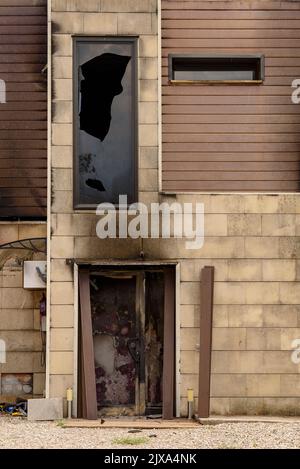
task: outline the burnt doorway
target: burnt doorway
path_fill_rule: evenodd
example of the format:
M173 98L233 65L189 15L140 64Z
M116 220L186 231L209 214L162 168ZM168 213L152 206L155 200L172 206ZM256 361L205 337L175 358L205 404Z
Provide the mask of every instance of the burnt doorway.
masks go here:
M172 360L164 365L164 343L166 336L165 325L166 299L165 288L166 280L164 271L151 269L147 270L111 271L107 270L90 271L90 310L92 343L95 367L96 395L98 416L161 415L163 411L163 400L164 375L168 374L169 365L173 368ZM171 379L175 378L171 371Z

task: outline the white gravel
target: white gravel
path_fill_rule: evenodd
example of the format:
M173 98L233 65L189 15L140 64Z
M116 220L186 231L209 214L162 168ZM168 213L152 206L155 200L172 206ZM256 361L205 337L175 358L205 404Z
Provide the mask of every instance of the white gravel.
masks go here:
M72 448L95 449L100 448L109 449L132 448L160 449L177 448L223 448L300 448L300 423L226 423L213 426L200 426L196 429L148 430L143 430L137 433L128 433L128 429L76 428L63 428L60 422L29 422L23 419L0 416L0 448L38 448ZM115 440L128 437L133 438L147 437L147 442L136 446L118 445Z

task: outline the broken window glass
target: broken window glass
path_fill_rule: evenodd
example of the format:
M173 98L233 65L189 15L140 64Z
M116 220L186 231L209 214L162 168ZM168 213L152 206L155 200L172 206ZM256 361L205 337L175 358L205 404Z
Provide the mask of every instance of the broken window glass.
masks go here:
M77 92L75 98L76 139L75 154L75 204L77 208L92 208L103 202L118 204L119 194L127 194L129 204L135 201L135 103L136 86L135 65L135 39L89 39L83 38L76 40L76 86Z

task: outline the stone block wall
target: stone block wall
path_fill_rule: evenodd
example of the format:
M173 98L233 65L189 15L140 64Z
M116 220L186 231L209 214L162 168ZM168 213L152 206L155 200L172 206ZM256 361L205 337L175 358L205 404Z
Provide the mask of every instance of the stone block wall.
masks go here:
M4 251L0 252L0 339L6 343L6 363L0 363L0 400L4 401L9 397L5 395L1 396L1 374L33 374L33 395L42 396L45 389L45 366L41 361L42 346L40 328L40 317L39 304L41 297L41 291L23 290L23 273L22 260L27 259L43 260L45 256L41 254L34 254L28 251ZM0 244L33 237L46 237L46 223L41 223L32 224L28 223L2 223L0 225ZM10 395L12 399L18 396Z
M181 413L185 416L187 388L193 387L197 398L198 381L200 304L200 270L205 265L215 265L215 280L211 399L212 413L229 414L294 414L300 411L300 368L291 360L292 340L300 337L299 234L300 196L292 194L180 194L172 197L158 192L158 135L157 2L150 0L52 0L53 53L52 62L53 81L52 86L52 140L51 271L50 397L64 397L67 386L73 386L74 358L74 290L72 267L66 264L66 258L97 259L139 259L140 250L144 251L146 260L178 260L181 268L180 313L181 331L180 338L181 360ZM147 203L160 201L205 203L205 244L199 251L186 250L182 240L99 240L96 236L96 217L94 213L73 211L72 164L72 34L85 35L139 35L139 201Z

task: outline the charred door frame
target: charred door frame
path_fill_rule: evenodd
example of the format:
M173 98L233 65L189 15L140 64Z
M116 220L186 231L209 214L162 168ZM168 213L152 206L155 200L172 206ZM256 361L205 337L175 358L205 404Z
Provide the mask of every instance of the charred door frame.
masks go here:
M79 168L77 160L78 136L79 136L78 127L78 106L79 102L78 91L78 63L77 44L81 42L115 43L132 44L133 48L133 54L132 58L133 62L132 91L133 111L131 118L132 130L133 128L132 137L134 171L132 176L134 189L134 201L128 201L128 206L132 203L138 201L138 107L139 103L138 98L139 81L138 70L138 36L91 36L73 35L72 55L73 59L72 73L73 91L73 105L72 109L73 119L73 208L76 210L95 210L99 204L79 204Z
M168 299L169 311L173 308L173 319L169 317L169 323L173 330L173 338L168 339L164 335L164 339L172 346L173 354L172 353L173 366L171 374L173 375L171 378L164 375L163 385L165 389L173 382L171 394L172 398L168 392L168 401L167 405L163 410L163 418L167 418L180 417L180 264L177 262L149 261L151 262L120 262L73 260L74 269L74 310L75 314L74 319L74 408L73 415L77 418L77 403L79 399L78 386L79 371L78 368L78 357L79 351L78 349L79 325L78 321L79 317L78 311L79 307L79 283L78 279L82 269L101 268L110 268L122 271L128 269L134 270L134 267L144 272L148 268L156 268L169 272L169 287L173 281L173 295L171 296L169 291ZM164 363L166 357L164 351ZM170 351L168 351L170 357Z

